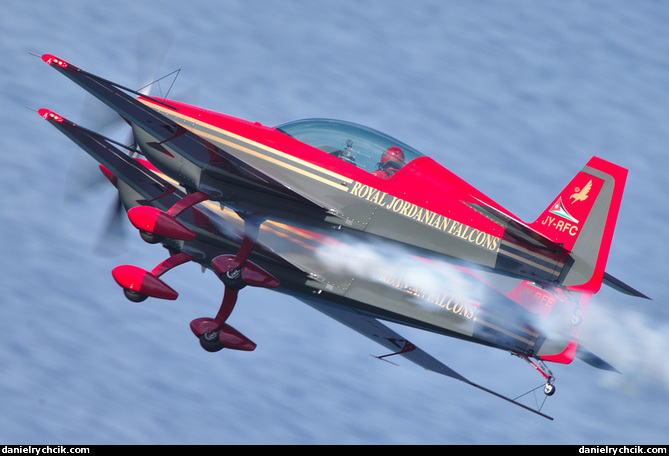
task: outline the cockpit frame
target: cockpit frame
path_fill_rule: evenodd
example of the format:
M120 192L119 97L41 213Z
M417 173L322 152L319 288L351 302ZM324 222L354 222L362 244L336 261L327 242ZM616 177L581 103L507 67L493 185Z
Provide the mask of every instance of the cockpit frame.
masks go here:
M293 121L276 127L281 132L313 147L328 153L346 162L371 173L378 169L378 165L381 157L386 150L391 147L399 147L404 153L405 163L425 155L410 146L386 134L371 128L350 122L332 119L313 118Z

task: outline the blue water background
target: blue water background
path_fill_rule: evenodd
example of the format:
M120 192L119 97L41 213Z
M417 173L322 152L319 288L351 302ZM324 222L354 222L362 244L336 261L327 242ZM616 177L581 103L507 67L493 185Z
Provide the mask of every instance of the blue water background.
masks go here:
M327 444L596 444L669 443L669 315L666 286L669 148L669 3L656 1L303 1L59 1L11 0L4 2L0 19L0 201L0 291L0 443L33 444ZM139 36L158 27L160 40L172 40L159 71L183 69L172 92L205 107L269 125L306 117L334 117L365 124L393 135L434 158L524 219L531 222L593 154L630 169L627 186L608 264L611 273L653 297L653 301L632 299L605 288L592 303L583 333L586 346L619 368L623 374L602 373L581 362L554 366L558 390L543 410L556 418L552 423L472 388L401 361L398 367L371 359L385 350L297 301L269 291L245 290L233 316L235 326L259 344L255 353L204 353L187 327L190 319L211 314L218 308L223 286L210 274L202 274L196 265L186 265L164 277L181 294L177 302L150 300L138 305L125 300L109 272L115 265L129 263L150 269L164 258L164 249L144 244L128 225L126 247L112 258L93 253L113 197L112 186L101 186L73 199L67 184L84 153L27 107L48 107L80 123L99 122L86 115L89 102L83 91L29 53L51 53L121 84L139 87L138 42L157 55L160 47ZM400 327L400 332L470 379L512 396L541 381L529 366L506 353Z

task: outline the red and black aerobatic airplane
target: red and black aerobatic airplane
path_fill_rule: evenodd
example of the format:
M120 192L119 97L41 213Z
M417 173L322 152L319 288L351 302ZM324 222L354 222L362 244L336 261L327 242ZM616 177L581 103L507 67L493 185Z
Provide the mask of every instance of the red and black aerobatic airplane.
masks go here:
M103 172L116 187L129 219L148 243L160 243L170 252L167 259L150 271L126 264L111 272L129 300L141 301L149 297L173 300L179 295L160 278L176 266L192 261L214 272L224 285L224 298L215 316L194 319L189 325L204 349L213 352L223 348L252 351L257 345L227 322L244 286L273 288L298 299L386 347L391 352L378 358L400 355L426 369L457 379L548 418L538 406L528 406L470 381L401 336L381 321L393 322L505 350L527 361L543 376L545 396L554 394L554 377L545 362L570 363L577 355L596 368L615 370L608 363L579 346L579 335L590 298L604 283L632 296L646 297L607 273L605 269L628 170L593 157L533 222L526 223L427 156L381 132L349 122L326 119L306 119L269 127L175 101L147 96L90 73L52 55L42 55L43 61L88 91L119 114L131 126L136 147L128 147L74 123L48 109L39 109L39 114L98 161Z

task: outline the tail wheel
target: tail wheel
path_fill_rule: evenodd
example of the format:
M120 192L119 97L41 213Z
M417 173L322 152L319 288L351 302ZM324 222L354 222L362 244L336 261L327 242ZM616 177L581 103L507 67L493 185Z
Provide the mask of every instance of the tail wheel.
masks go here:
M544 388L544 394L547 396L551 396L555 393L555 389L556 389L554 385L550 383L546 383L545 387Z

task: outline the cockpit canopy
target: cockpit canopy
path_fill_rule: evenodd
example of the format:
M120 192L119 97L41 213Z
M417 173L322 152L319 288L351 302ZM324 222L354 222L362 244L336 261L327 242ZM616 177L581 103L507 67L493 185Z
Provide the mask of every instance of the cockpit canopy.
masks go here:
M404 163L424 155L411 147L385 134L370 128L350 122L328 119L306 119L291 122L275 127L280 131L302 142L326 152L369 172L377 170L377 166L383 154L391 147L399 147L404 154Z

